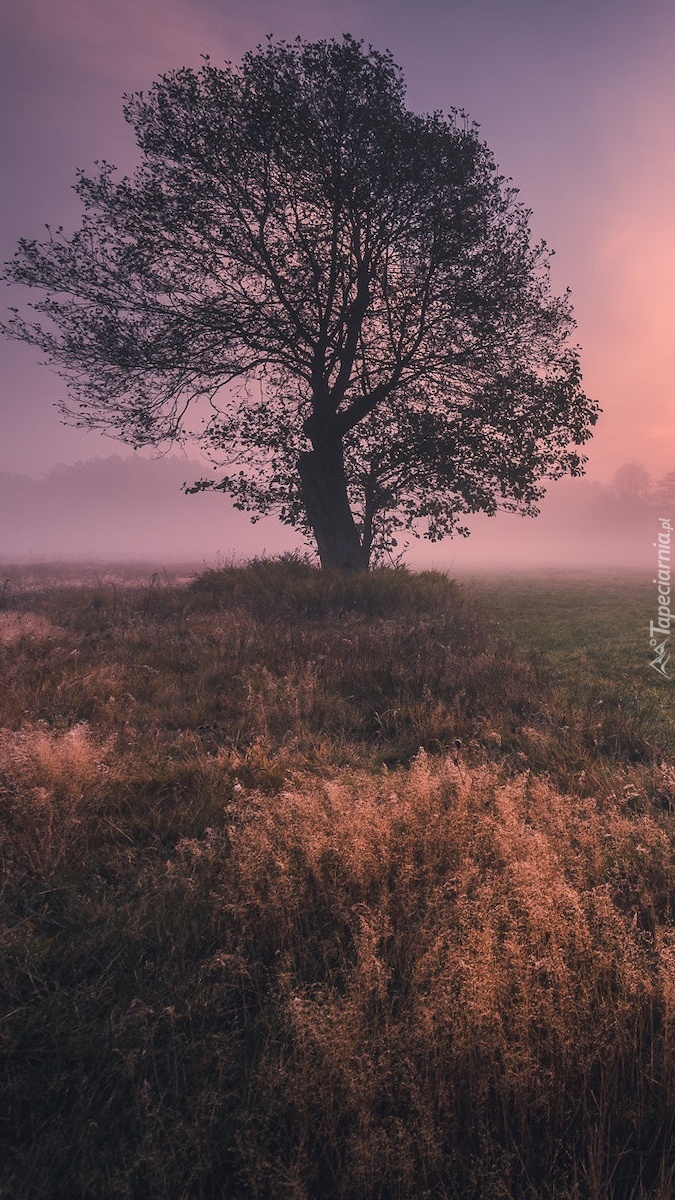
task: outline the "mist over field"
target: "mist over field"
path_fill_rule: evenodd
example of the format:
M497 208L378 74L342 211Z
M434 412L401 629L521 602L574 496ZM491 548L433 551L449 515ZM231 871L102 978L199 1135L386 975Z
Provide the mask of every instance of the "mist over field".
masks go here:
M207 473L202 463L176 458L149 459L115 455L55 468L38 478L0 473L0 557L6 561L41 559L117 561L198 562L251 554L272 553L298 544L276 521L264 520L253 526L246 514L238 513L221 493L187 496L180 490L184 482L191 483Z
M221 493L183 494L181 486L209 473L199 461L174 456L152 460L138 456L113 456L57 467L38 477L0 472L0 560L7 562L46 561L127 561L211 563L303 547L300 537L271 517L254 524ZM643 469L631 463L618 471L613 484L602 484L589 479L567 479L551 485L536 520L502 512L492 519L481 515L468 519L472 536L435 544L413 540L405 557L410 566L455 570L565 567L651 569L657 518L674 516L667 492L658 501Z

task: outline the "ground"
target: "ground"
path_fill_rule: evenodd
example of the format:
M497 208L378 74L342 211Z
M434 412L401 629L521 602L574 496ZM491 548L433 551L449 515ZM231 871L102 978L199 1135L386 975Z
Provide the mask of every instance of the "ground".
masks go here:
M649 582L637 577L557 576L452 581L433 573L381 572L345 579L290 561L225 569L179 583L160 572L46 579L9 571L0 614L0 851L3 857L4 1193L12 1197L260 1197L535 1198L671 1197L675 1180L675 940L672 905L675 838L675 708L671 683L650 671L647 633L653 599Z

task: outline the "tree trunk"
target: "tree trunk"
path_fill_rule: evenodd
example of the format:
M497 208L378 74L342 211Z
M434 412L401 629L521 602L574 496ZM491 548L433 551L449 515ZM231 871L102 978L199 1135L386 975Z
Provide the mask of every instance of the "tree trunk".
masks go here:
M369 552L364 549L349 506L342 444L339 440L328 445L323 444L299 456L298 465L306 514L315 536L322 568L345 570L368 570Z

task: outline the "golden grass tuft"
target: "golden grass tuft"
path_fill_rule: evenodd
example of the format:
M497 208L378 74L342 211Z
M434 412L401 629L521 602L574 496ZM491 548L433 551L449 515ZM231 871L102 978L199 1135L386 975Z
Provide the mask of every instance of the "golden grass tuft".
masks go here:
M94 737L88 724L81 722L62 732L53 731L44 723L23 726L16 732L0 729L0 849L6 874L51 874L66 857L71 857L83 824L87 822L111 751L112 738L104 742Z
M220 944L207 971L258 1030L258 1047L247 1069L245 1173L252 1195L469 1195L480 1179L481 1195L540 1195L551 1180L551 1195L611 1195L610 1173L620 1152L637 1183L665 1188L664 1152L673 1133L672 950L669 873L674 833L648 815L627 819L619 804L601 813L592 802L558 794L546 782L524 775L507 781L492 765L460 772L451 760L432 764L423 753L410 767L379 779L360 774L267 797L240 793L228 829L180 844L167 869L173 887L208 888ZM662 881L658 911L644 912L645 896L654 897L654 873ZM643 1106L635 1127L635 1096ZM594 1178L593 1191L575 1190Z

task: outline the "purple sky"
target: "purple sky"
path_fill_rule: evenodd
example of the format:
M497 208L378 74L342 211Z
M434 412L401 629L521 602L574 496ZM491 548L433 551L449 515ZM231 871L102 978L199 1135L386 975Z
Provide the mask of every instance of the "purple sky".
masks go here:
M78 166L89 170L97 157L131 170L136 147L121 114L122 92L146 88L159 73L183 65L199 66L199 54L234 60L270 33L278 37L328 38L349 32L393 53L407 78L409 106L418 111L459 106L477 121L503 172L512 177L532 215L533 231L556 249L554 277L557 290L571 287L587 388L605 410L589 451L589 476L606 481L621 462L640 458L655 477L675 467L675 9L671 0L423 0L250 0L246 5L228 0L26 0L4 6L0 22L0 156L0 258L9 258L19 236L40 236L45 222L75 227L80 212L71 188ZM4 341L0 346L0 471L40 473L51 466L126 451L98 435L64 428L50 404L60 395L61 381L37 363L32 349Z

